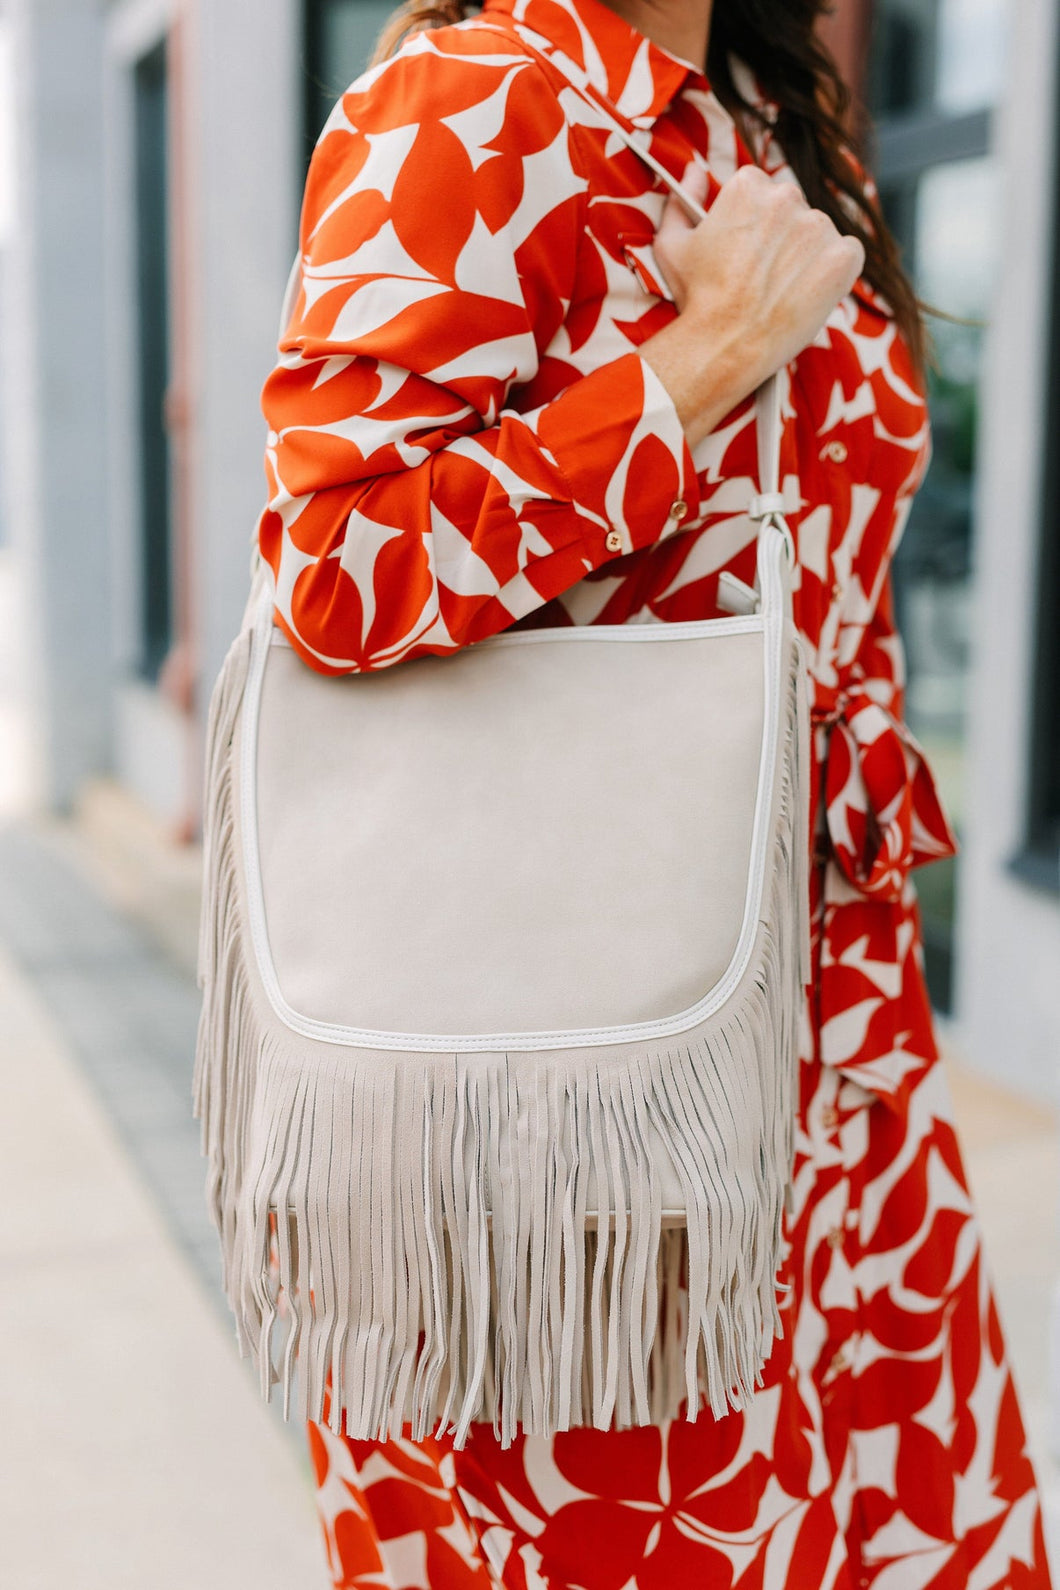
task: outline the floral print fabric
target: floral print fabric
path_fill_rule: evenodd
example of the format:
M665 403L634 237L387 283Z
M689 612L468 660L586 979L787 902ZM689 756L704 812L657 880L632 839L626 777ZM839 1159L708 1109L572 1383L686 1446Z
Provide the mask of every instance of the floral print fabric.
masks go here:
M894 622L890 564L930 454L926 404L889 307L862 281L784 374L783 486L797 551L795 617L806 644L814 731L812 916L814 981L804 1015L797 1199L790 1232L788 1327L750 1414L634 1432L574 1432L502 1452L485 1427L460 1454L443 1441L357 1443L309 1426L335 1584L411 1590L488 1586L614 1590L709 1587L1047 1587L1034 1482L948 1110L925 986L913 867L956 850L927 759L903 720L904 660ZM668 394L637 348L676 313L651 246L667 191L569 89L564 67L582 73L671 172L705 168L711 198L740 165L755 160L779 182L795 178L768 130L751 151L701 73L649 42L599 0L486 0L481 20L416 36L341 96L314 150L301 218L299 292L265 391L268 496L257 538L274 584L274 618L308 666L329 674L381 669L522 625L665 622L717 616L719 574L754 580L755 528L747 514L758 465L752 400L741 402L692 452Z

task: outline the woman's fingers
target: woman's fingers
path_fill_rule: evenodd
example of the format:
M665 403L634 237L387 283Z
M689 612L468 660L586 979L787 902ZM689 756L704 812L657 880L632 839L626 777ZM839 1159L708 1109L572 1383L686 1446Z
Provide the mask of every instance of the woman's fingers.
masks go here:
M688 215L677 196L671 192L667 199L660 224L654 239L654 253L665 282L679 309L683 307L687 294L687 274L682 267L682 259L687 250L688 239L696 224Z
M697 222L690 216L677 194L671 191L667 197L662 216L656 235L656 243L662 242L664 246L683 239L688 232L694 229Z
M654 252L665 282L678 307L682 307L687 297L687 272L683 267L689 238L701 221L678 194L671 191L667 197L661 221L654 240ZM703 208L708 194L710 179L706 170L694 162L689 162L681 178L681 193L696 206Z
M840 296L844 296L849 293L864 271L866 259L865 248L859 239L846 235L840 239L845 255L843 277L845 285Z
M691 160L686 167L681 180L681 188L693 201L701 207L705 205L710 183L710 179L706 168Z

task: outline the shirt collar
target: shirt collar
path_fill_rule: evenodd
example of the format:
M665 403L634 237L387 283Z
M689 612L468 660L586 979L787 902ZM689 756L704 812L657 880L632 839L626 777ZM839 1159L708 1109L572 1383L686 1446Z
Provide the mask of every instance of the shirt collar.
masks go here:
M483 15L505 13L523 28L539 37L544 52L557 51L572 60L586 75L593 87L607 98L624 119L636 126L649 128L682 89L691 83L707 87L704 72L653 42L609 8L602 0L484 0Z
M729 115L710 88L705 72L654 43L599 0L483 0L483 15L506 16L538 38L543 53L559 53L572 60L629 124L649 129L682 90L697 88L733 132L738 161L755 159L774 176L788 163L769 126L777 110L743 62L733 61L734 74L744 99L763 110L768 127L756 141L755 155L750 155ZM854 294L887 316L893 311L863 278L855 285Z

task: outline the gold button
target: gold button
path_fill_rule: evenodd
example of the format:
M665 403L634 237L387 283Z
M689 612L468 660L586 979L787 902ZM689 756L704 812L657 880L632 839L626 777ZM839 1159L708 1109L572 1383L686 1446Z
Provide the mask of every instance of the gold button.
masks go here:
M822 1112L822 1123L827 1130L833 1130L839 1123L839 1111L833 1106L826 1106Z
M614 553L622 551L623 545L622 537L620 532L613 529L607 533L605 540L605 545L608 551Z
M843 1231L841 1227L833 1227L827 1234L826 1240L829 1246L834 1249L838 1248L842 1244L843 1238Z
M836 440L826 445L822 452L822 456L836 463L842 463L846 461L848 456L848 449L843 442Z
M669 517L673 520L678 523L682 522L688 515L689 511L688 504L682 498L674 501L670 508Z

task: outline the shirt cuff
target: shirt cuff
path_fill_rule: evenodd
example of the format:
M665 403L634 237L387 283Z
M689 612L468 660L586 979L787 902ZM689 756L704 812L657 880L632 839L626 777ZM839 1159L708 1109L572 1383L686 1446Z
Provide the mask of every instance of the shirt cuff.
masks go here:
M638 352L630 352L584 376L540 411L538 433L570 486L574 505L599 527L599 546L591 549L595 565L652 544L683 528L699 511L698 477L692 455L672 398L654 370Z

